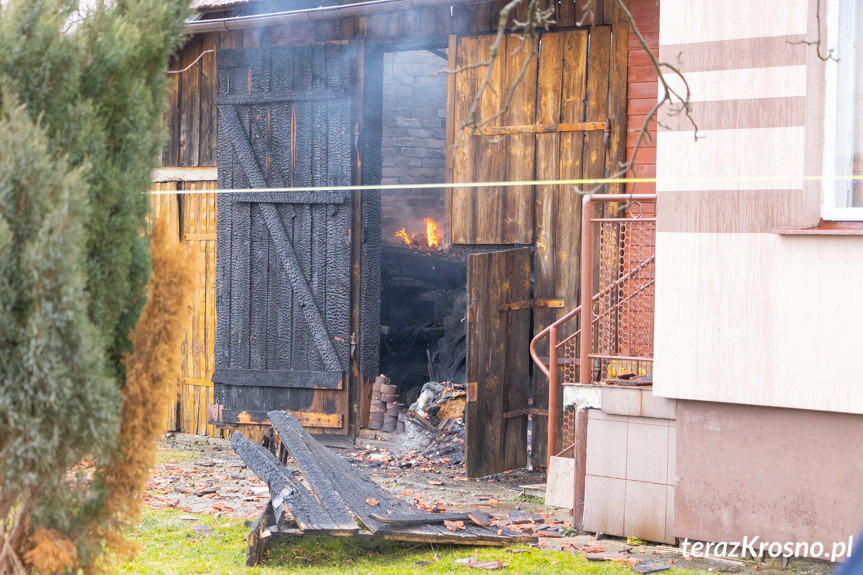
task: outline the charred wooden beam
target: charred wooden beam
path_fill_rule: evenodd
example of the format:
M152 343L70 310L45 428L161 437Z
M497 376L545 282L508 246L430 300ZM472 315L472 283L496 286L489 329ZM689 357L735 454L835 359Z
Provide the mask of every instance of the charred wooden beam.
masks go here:
M272 453L260 446L252 443L241 433L235 432L230 441L235 451L256 475L268 484L271 496L271 503L276 514L277 527L281 522L286 504L297 524L304 532L311 533L347 535L358 531L358 527L351 517L344 505L322 505L317 494L313 495L291 475Z
M301 424L307 427L328 428L341 428L343 424L343 415L339 413L331 414L310 412L290 411L291 415L299 420ZM255 410L229 409L222 407L220 423L255 424L270 424L267 411Z
M449 531L442 525L427 522L411 525L383 522L380 516L405 517L418 515L415 507L386 492L340 457L319 443L305 431L296 419L281 411L272 411L268 415L283 445L291 453L320 498L322 490L335 490L340 498L358 518L370 534L380 538L407 541L435 541L441 543L501 545L522 542L533 542L535 538L503 528L473 526L456 534ZM319 469L326 469L326 474L319 473ZM309 474L306 465L313 471Z
M283 370L227 369L218 369L213 372L212 382L241 386L298 388L307 389L328 389L339 390L343 388L343 375L339 372L318 372Z

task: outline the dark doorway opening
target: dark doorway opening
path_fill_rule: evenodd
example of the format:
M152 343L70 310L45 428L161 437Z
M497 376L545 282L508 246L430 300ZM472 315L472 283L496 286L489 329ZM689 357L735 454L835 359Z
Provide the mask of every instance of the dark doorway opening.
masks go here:
M465 382L466 322L466 254L463 248L446 244L445 190L438 188L418 188L414 186L443 182L446 178L447 55L445 46L387 50L383 55L382 184L405 186L397 190L384 190L381 195L382 216L381 301L381 370L396 385L406 406L416 400L423 383L433 381Z

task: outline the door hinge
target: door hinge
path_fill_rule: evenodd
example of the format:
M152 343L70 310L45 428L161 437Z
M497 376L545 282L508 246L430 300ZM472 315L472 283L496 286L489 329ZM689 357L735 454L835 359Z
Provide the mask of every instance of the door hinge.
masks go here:
M531 299L505 304L501 304L498 309L500 313L525 309L538 308L548 309L551 308L564 308L564 299Z
M503 418L508 419L521 416L531 415L548 416L548 410L539 408L525 408L527 409L522 409L503 413Z

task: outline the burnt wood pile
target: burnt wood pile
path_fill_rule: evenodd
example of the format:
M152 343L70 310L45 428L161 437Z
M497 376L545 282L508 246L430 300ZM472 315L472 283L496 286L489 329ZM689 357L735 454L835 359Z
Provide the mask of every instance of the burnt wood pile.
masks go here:
M457 544L502 546L519 543L535 542L537 538L500 526L490 526L481 516L479 522L467 521L455 531L443 523L454 520L448 514L426 513L383 490L356 468L314 439L294 417L282 411L270 411L268 415L281 444L290 454L299 467L303 477L302 483L268 450L251 442L241 433L234 433L231 440L234 450L257 475L269 485L271 499L250 532L249 565L260 562L266 542L274 537L287 538L309 535L347 536L407 541Z

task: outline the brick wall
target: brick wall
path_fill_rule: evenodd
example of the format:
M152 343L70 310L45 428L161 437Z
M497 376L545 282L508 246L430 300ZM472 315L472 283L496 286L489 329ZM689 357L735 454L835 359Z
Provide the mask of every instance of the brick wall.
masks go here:
M629 44L628 89L628 115L627 160L631 157L638 135L631 130L640 130L647 115L657 101L658 80L656 72L634 34L630 32ZM641 33L654 53L658 55L659 43L659 3L655 0L631 0L630 9ZM656 123L652 122L650 128L651 139L644 140L639 150L635 167L636 177L643 178L653 178L656 174ZM640 193L655 193L656 186L652 183L636 184L634 191ZM633 192L633 184L628 184L627 191Z
M382 155L383 163L382 184L409 184L443 182L445 177L446 74L434 75L446 68L446 61L430 51L387 52L384 56L384 90ZM395 232L403 227L420 238L424 232L423 218L429 217L442 225L444 218L444 193L441 189L415 190L408 187L397 191L385 191L382 195L382 230L384 243L397 245L400 240L395 238Z

